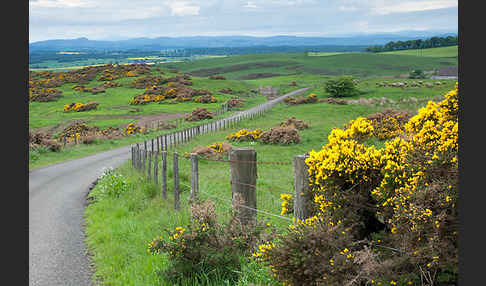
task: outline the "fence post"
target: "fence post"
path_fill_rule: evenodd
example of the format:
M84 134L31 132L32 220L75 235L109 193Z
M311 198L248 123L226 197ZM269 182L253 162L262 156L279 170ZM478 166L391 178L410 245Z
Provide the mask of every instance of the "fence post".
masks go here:
M152 151L148 151L148 161L147 174L147 178L149 181L151 177L151 173L152 157L153 152Z
M131 166L133 170L134 167L134 148L132 145L131 150Z
M196 153L191 153L190 155L191 169L191 188L190 197L191 201L193 201L198 198L197 197L199 187L198 172L198 158Z
M298 220L302 221L311 216L310 209L312 203L312 199L309 181L308 176L308 166L305 162L305 159L309 156L305 155L298 155L293 158L294 180L294 216L296 219L296 224Z
M253 148L234 148L229 152L230 168L230 172L232 191L233 206L235 209L236 215L242 224L247 225L256 223L256 207L257 209L256 199L257 163L256 165L257 153ZM242 207L238 207L240 204L249 208Z
M157 152L160 152L160 136L158 136L157 139Z
M151 150L153 153L154 149L154 140L152 137L151 142L151 146L152 146Z
M154 159L154 172L153 170L154 178L154 182L157 187L158 183L158 160L159 152L158 150L155 154Z
M174 208L176 211L179 210L179 196L180 198L179 189L179 178L178 159L178 154L179 153L175 152L173 154L173 169L174 189Z
M162 195L163 199L167 199L167 151L165 150L166 151L162 151L162 179L161 177L162 185Z
M142 172L145 172L146 165L146 161L147 157L146 149L143 149L142 152L143 156L142 154L143 159L142 164Z

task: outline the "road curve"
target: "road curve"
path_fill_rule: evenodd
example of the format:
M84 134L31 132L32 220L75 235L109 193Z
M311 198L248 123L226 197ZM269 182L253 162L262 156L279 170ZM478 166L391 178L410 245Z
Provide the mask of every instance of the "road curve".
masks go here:
M130 158L130 145L108 151L39 168L29 172L29 285L36 286L74 285L78 286L91 285L92 273L84 242L85 236L83 227L86 198L89 187L102 173L104 168L111 167L115 168ZM272 106L286 98L304 92L308 88L304 88L286 94L255 107L232 115L222 121L235 117L240 117L244 114L252 114ZM210 132L210 129L203 128L203 133Z

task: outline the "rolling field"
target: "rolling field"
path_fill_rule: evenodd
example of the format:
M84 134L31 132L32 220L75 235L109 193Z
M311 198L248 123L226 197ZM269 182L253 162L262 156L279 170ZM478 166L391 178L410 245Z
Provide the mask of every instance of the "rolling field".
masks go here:
M379 54L400 55L405 55L423 57L430 57L453 58L457 58L458 56L458 46L450 46L448 47L431 48L425 49L414 49L398 51L382 52Z
M249 79L248 76L260 73L268 73L274 76L281 75L288 75L304 73L309 74L315 74L332 76L344 74L365 77L405 74L414 69L429 70L437 69L443 66L457 65L457 58L445 57L439 55L435 56L419 57L413 54L409 55L377 53L350 53L345 53L323 56L309 56L303 53L249 55L235 56L211 60L176 63L169 63L164 66L178 69L195 75L208 76L217 74L232 79Z
M410 51L411 55L393 54L351 53L325 53L325 56L308 56L303 53L283 54L260 54L209 58L187 62L150 65L153 75L161 75L154 69L159 66L166 77L175 76L168 70L175 68L182 72L190 72L192 76L193 88L209 90L217 99L218 103L204 104L189 102L171 104L154 102L142 105L129 105L130 100L135 96L141 94L145 90L128 87L134 78L127 77L112 80L122 84L122 87L107 88L105 93L94 94L73 90L74 83L68 83L56 88L62 91L62 96L55 102L29 102L29 131L50 131L54 136L73 122L81 121L90 126L98 126L99 128L122 127L130 123L157 121L174 122L175 119L183 117L197 107L204 107L211 111L217 111L223 102L234 96L245 99L242 110L264 102L266 98L250 91L261 86L271 85L278 88L282 94L304 87L310 87L309 93L316 93L321 99L329 96L324 89L324 82L334 76L344 74L352 75L360 79L358 87L361 93L354 98L386 97L395 100L413 97L417 99L433 98L454 86L454 80L443 81L444 85L429 88L419 87L396 88L375 86L377 82L409 82L413 80L393 78L415 68L426 70L436 69L445 65L457 65L457 57L443 57L454 54L454 46L427 50L431 56L417 57ZM135 142L136 137L113 140L101 141L94 144L71 147L67 146L60 152L46 152L29 163L30 168L36 167L98 152ZM99 102L97 109L84 112L63 112L64 105L76 102L86 103L92 101ZM85 86L92 87L102 84L98 76ZM212 80L207 77L218 74L225 76L228 80ZM220 93L222 88L230 88L235 91L234 95ZM432 79L423 82L436 83ZM295 86L291 86L290 82L295 82Z

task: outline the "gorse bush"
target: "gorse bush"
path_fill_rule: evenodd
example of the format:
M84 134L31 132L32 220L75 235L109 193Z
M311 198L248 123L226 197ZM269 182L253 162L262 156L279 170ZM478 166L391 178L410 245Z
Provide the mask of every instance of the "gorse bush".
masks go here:
M444 100L438 103L430 102L398 129L393 128L393 136L382 136L382 130L374 127L373 121L361 117L353 120L342 129L332 129L328 143L319 151L311 151L306 161L309 167L309 178L314 199L314 216L291 227L290 232L267 244L254 256L268 264L279 281L295 285L432 285L439 283L455 285L457 281L458 251L457 245L458 229L457 199L458 167L457 157L458 143L458 90L456 85L455 89L447 93ZM378 149L372 146L366 146L364 142L377 135L382 139L390 137L383 148Z
M184 280L206 276L210 279L215 278L228 280L234 283L238 280L238 276L241 269L241 259L250 256L257 244L271 235L268 226L261 221L254 225L242 225L234 215L227 223L218 223L213 202L207 201L203 203L197 202L191 206L192 221L187 226L178 227L174 230L167 230L168 240L164 236L159 236L149 243L147 251L152 254L168 253L171 266L162 273L168 280L174 283L179 283Z
M358 94L357 83L353 77L349 76L342 76L337 78L329 79L325 84L325 91L329 93L333 97L343 97L352 96Z

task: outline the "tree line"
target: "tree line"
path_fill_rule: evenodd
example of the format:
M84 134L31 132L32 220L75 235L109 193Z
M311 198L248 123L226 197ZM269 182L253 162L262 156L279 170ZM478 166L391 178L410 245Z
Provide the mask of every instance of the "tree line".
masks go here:
M446 37L432 37L428 39L423 40L423 39L400 41L400 40L395 42L393 41L389 42L382 46L378 45L372 46L366 48L366 52L380 52L401 50L414 49L420 49L440 47L451 46L458 45L458 36L448 36Z

